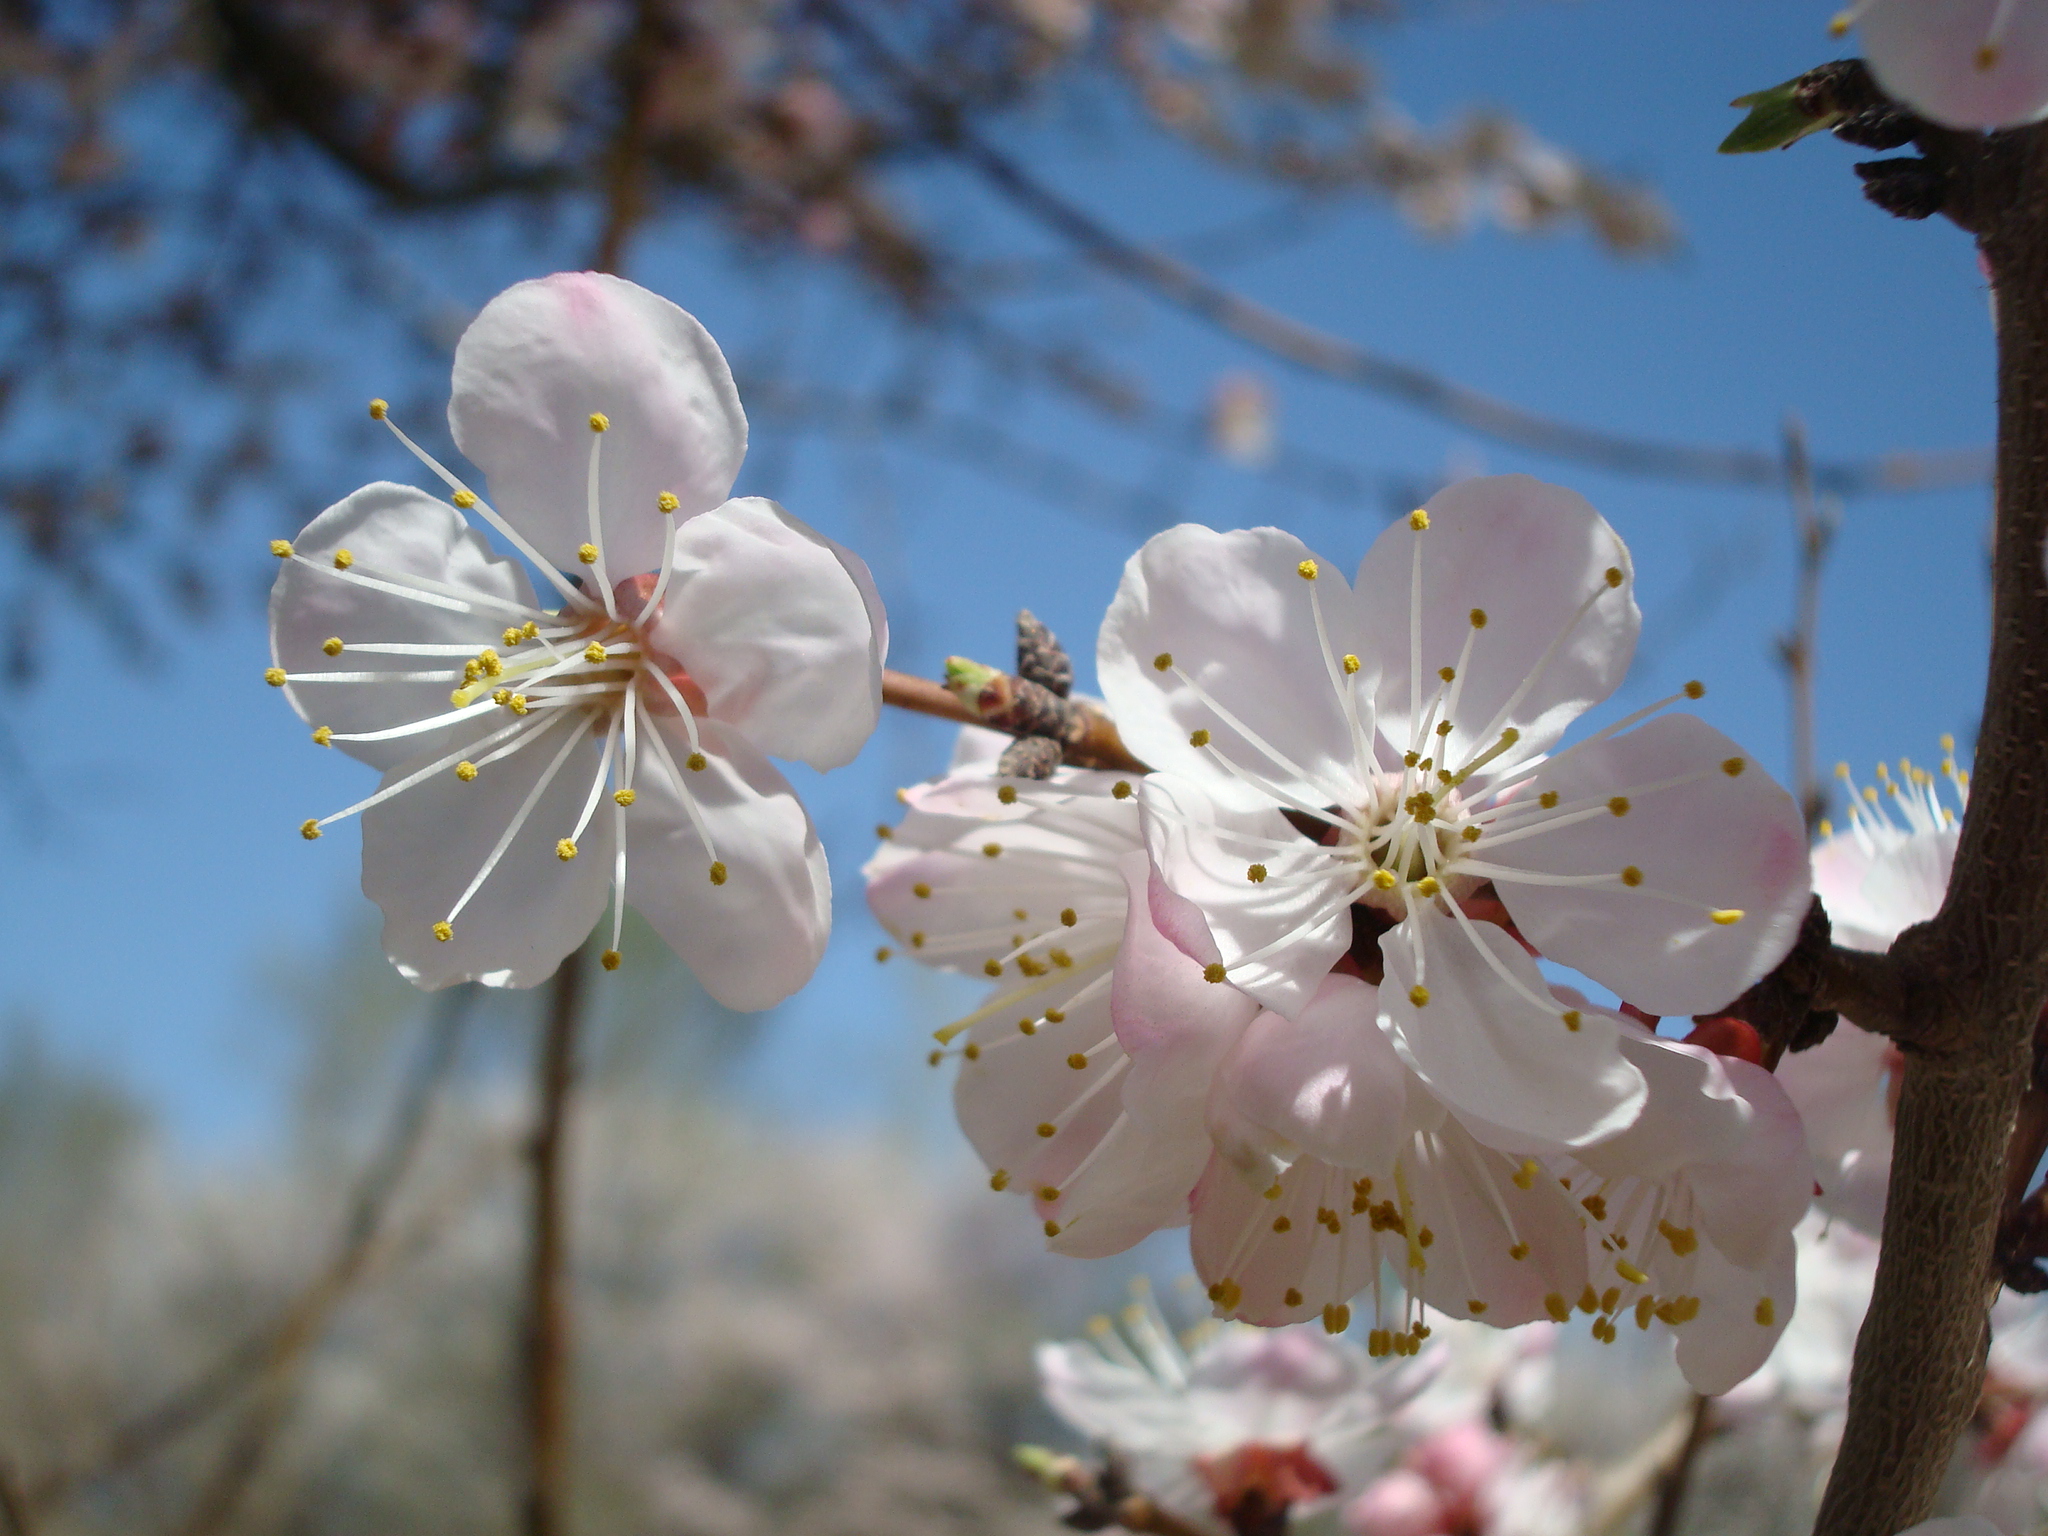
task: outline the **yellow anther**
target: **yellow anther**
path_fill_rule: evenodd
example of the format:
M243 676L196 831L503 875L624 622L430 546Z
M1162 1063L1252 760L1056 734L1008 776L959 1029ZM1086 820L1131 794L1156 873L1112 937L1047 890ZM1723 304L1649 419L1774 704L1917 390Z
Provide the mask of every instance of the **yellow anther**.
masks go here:
M1482 834L1482 827L1475 822L1464 827L1460 833L1461 840L1468 842L1477 842Z
M1048 1238L1052 1238L1058 1236L1061 1230L1060 1224L1056 1221L1048 1219L1043 1224L1044 1235Z
M637 798L637 792L630 788L620 788L613 792L614 803L621 807L631 806Z
M1824 839L1834 836L1834 826L1831 820L1823 817L1818 824L1819 835Z
M1867 786L1862 791L1863 799L1872 804L1878 803L1879 795L1877 789L1873 786Z
M1625 816L1632 807L1628 797L1616 795L1608 800L1607 807L1612 814L1617 817Z
M1766 1296L1758 1301L1754 1311L1755 1320L1760 1326L1771 1327L1775 1321L1775 1308L1773 1298Z
M293 553L293 546L289 541L282 539L274 539L269 542L269 549L271 554L280 559L290 559Z
M1274 1232L1283 1235L1291 1231L1291 1221L1289 1217L1283 1215L1274 1219L1271 1225Z
M1446 683L1454 681L1456 677L1456 671L1454 667L1448 665L1439 669L1440 680Z
M1318 563L1313 559L1304 559L1297 564L1297 573L1303 580L1314 581L1319 573Z
M302 823L300 831L303 838L310 841L319 839L322 835L317 819L309 819Z
M1072 968L1074 963L1072 957L1066 950L1055 946L1047 950L1047 957L1056 968Z
M1596 1221L1605 1221L1607 1216L1605 1197L1596 1193L1582 1197L1580 1203Z
M1171 669L1173 665L1172 653L1163 651L1154 656L1153 663L1155 670L1163 673Z
M1327 1303L1322 1310L1322 1322L1326 1332L1333 1335L1344 1332L1348 1328L1351 1317L1349 1305L1341 1303Z
M1200 748L1209 744L1211 737L1210 732L1205 728L1199 728L1190 733L1189 741L1193 747Z
M693 772L703 772L708 765L708 758L701 752L692 752L685 760L685 768Z
M1267 877L1267 867L1261 863L1252 863L1247 870L1247 879L1252 883L1262 883Z
M435 939L441 942L450 942L453 936L451 923L444 920L433 924L431 930Z
M1211 962L1205 966L1203 975L1206 981L1212 984L1222 983L1226 975L1226 968L1221 962Z
M325 655L332 657L340 655L345 648L344 643L339 637L330 637L322 643L322 650Z
M332 558L334 567L338 570L347 570L354 564L354 557L352 552L344 548L336 551Z
M1134 792L1131 784L1124 780L1119 780L1112 787L1112 797L1118 800L1122 800L1130 798Z
M1025 1036L1035 1035L1037 1028L1036 1021L1028 1018L1018 1020L1018 1030Z
M1419 1228L1417 1236L1418 1245L1425 1249L1433 1245L1434 1239L1433 1230L1426 1226Z
M1944 754L1953 754L1955 747L1955 740L1952 734L1944 733L1939 739L1939 745Z
M927 1060L928 1066L935 1068L939 1066L944 1056L944 1052L939 1049L933 1049L928 1053Z
M1687 698L1695 701L1703 697L1706 690L1703 682L1696 680L1690 680L1684 686L1682 691Z
M1060 1009L1048 1008L1043 1016L1048 1023L1057 1024L1064 1022L1066 1015Z
M283 687L287 681L287 675L284 669L274 666L266 669L263 675L266 683L275 687Z
M932 888L927 882L916 882L912 888L914 896L920 899L928 899L932 893Z
M1435 734L1440 737L1448 736L1453 729L1452 722L1445 720L1439 722L1435 728Z
M1063 908L1059 915L1059 920L1062 926L1072 928L1078 923L1078 915L1074 908Z
M315 728L311 735L311 740L317 745L325 747L331 746L333 733L332 728L328 726L323 725Z
M1619 567L1608 567L1604 574L1605 582L1609 588L1617 588L1621 586L1624 580L1624 573Z
M1583 1017L1579 1009L1565 1010L1560 1016L1569 1031L1576 1032L1581 1028Z
M1035 1127L1037 1136L1043 1139L1049 1139L1056 1135L1056 1126L1048 1122L1041 1122Z
M1213 1299L1227 1311L1234 1310L1242 1300L1242 1289L1236 1282L1227 1279L1220 1282L1215 1289L1216 1293Z
M1558 792L1549 790L1540 793L1538 799L1540 806L1545 809L1554 809L1559 802Z
M1417 766L1420 761L1420 754L1412 750L1405 753L1403 759L1404 766L1412 768Z
M982 845L981 851L984 856L991 859L998 857L1003 852L1001 843L991 841Z
M1411 529L1418 532L1426 530L1430 525L1430 520L1426 509L1418 508L1409 513L1408 522Z
M594 664L604 662L607 658L607 652L604 646L596 641L592 641L586 647L583 653L584 659L588 662Z
M726 883L728 876L727 866L721 861L715 861L709 866L708 875L711 884L715 886L721 886Z
M1710 914L1711 921L1715 924L1721 926L1730 926L1740 922L1746 914L1742 909L1715 909Z
M1040 1187L1036 1193L1038 1199L1047 1203L1056 1202L1060 1197L1061 1192L1055 1187L1048 1185Z
M477 505L478 499L474 492L463 487L453 492L451 500L458 508L466 510Z
M1412 1005L1418 1008L1426 1006L1430 1000L1430 994L1427 988L1417 984L1409 989L1408 998Z
M1002 961L992 957L983 962L983 973L992 978L1001 976L1003 970Z
M1834 769L1835 776L1846 782L1851 778L1851 770L1846 761L1838 761Z
M1084 1070L1088 1065L1088 1058L1084 1053L1077 1052L1067 1055L1066 1064L1073 1070Z
M1746 765L1746 760L1739 756L1726 759L1721 764L1722 771L1729 777L1737 777L1743 772Z
M472 659L464 663L463 674L465 684L476 682L483 676L482 662Z
M1653 1296L1646 1295L1638 1299L1634 1306L1634 1313L1638 1329L1647 1330L1652 1318L1655 1301Z
M507 701L507 706L517 715L523 716L529 712L530 704L525 694L515 692L510 695Z
M589 429L596 433L602 433L608 430L610 424L608 416L601 412L592 412L588 418Z
M501 643L509 649L518 646L524 637L522 631L516 627L508 627L501 636Z
M1283 1294L1283 1304L1291 1309L1301 1307L1303 1300L1302 1293L1297 1289L1290 1287Z
M620 951L613 949L605 949L600 956L600 963L603 969L610 971L616 971L622 963L622 955Z
M1649 1283L1647 1274L1628 1260L1617 1260L1615 1266L1618 1275L1633 1286Z
M386 420L388 409L388 402L380 398L373 398L368 405L369 414L373 420Z
M1876 776L1880 782L1888 782L1890 778L1890 772L1887 764L1881 761L1876 764L1875 769Z
M878 963L886 963L893 955L893 950L890 946L884 945L877 948L875 952L875 958Z
M1418 895L1424 898L1433 898L1439 894L1441 886L1434 876L1425 876L1421 881L1417 882L1416 888Z
M1361 670L1362 664L1359 657L1351 653L1346 653L1342 658L1342 664L1343 670L1347 676L1354 675Z
M1486 611L1482 608L1476 607L1470 610L1469 619L1473 629L1484 629L1489 621Z
M1691 1253L1697 1246L1697 1237L1693 1229L1678 1227L1667 1220L1661 1218L1658 1223L1658 1231L1666 1239L1674 1255L1682 1257Z
M1599 1303L1599 1296L1589 1281L1584 1287L1577 1301L1578 1309L1587 1314L1592 1314L1598 1311Z
M1531 1250L1527 1242L1517 1242L1508 1249L1510 1259L1518 1262L1526 1260Z
M1547 1313L1555 1321L1561 1323L1569 1321L1571 1307L1562 1294L1554 1291L1544 1296L1544 1305Z
M1601 1293L1599 1310L1604 1314L1611 1314L1617 1309L1620 1299L1620 1287L1609 1287Z
M538 638L538 627L536 621L530 620L523 624L521 631L526 638Z
M1511 1177L1513 1183L1519 1188L1525 1190L1531 1189L1540 1170L1539 1164L1533 1159L1525 1159L1517 1170Z
M680 507L679 499L674 492L664 491L657 496L657 509L664 514L672 514Z
M1974 55L1974 62L1979 71L1988 71L1994 68L1999 61L2001 54L1999 46L1995 43L1987 41L1978 47Z
M1631 865L1624 868L1620 873L1619 877L1625 886L1633 888L1642 885L1643 875L1639 868Z
M998 788L997 795L999 802L1005 805L1015 804L1017 797L1016 788L1012 785L1005 784Z
M978 1043L971 1042L963 1048L963 1055L967 1061L977 1061L981 1054L981 1049Z
M1467 1305L1469 1313L1474 1316L1483 1315L1488 1309L1488 1305L1485 1301L1476 1298L1468 1300Z
M475 780L479 771L475 763L466 760L458 763L455 768L455 776L461 781L467 783Z
M510 689L501 687L492 691L491 696L493 702L501 707L510 707L512 696ZM466 702L465 700L457 699L458 703Z
M598 550L594 544L586 543L579 546L577 553L580 562L587 565L594 565L598 557Z
M1830 37L1837 39L1844 37L1850 31L1855 19L1854 9L1844 9L1830 18L1827 27Z
M558 859L564 862L572 861L577 855L577 847L573 840L565 837L558 840L555 851Z

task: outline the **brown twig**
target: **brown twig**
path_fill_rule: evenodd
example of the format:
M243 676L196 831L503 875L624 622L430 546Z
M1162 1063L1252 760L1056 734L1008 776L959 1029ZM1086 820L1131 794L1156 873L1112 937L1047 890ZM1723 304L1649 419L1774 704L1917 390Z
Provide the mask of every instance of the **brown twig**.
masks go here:
M1656 1508L1647 1536L1676 1536L1695 1462L1700 1451L1712 1435L1713 1404L1710 1397L1695 1395L1686 1436L1677 1454L1659 1480Z
M1815 764L1815 673L1821 579L1835 529L1835 519L1824 509L1814 490L1812 465L1805 430L1797 417L1787 417L1783 434L1785 482L1792 515L1796 554L1796 593L1792 628L1779 638L1778 655L1788 683L1794 792L1810 835L1828 811L1828 793Z
M1998 424L1991 653L1970 799L1943 907L1933 920L1903 932L1879 967L1886 1000L1896 1005L1889 1032L1905 1052L1882 1242L1873 1295L1854 1353L1844 1434L1817 1524L1817 1536L1887 1536L1928 1516L1957 1440L1981 1396L1990 1302L1997 1288L1993 1259L2015 1113L2029 1078L2031 1038L2048 988L2048 779L2041 773L2040 743L2048 738L2048 579L2040 555L2048 528L2048 130L2033 127L1982 136L1898 121L1898 110L1866 134L1868 102L1838 132L1887 148L1909 135L1923 156L1858 166L1872 201L1907 218L1941 212L1976 236L1995 290L1998 351ZM1833 66L1826 89L1877 93L1861 66Z
M942 683L891 670L884 670L882 684L883 703L910 711L1020 735L1041 733L1035 729L1012 724L1000 715L993 719L968 706ZM1082 729L1064 739L1066 761L1078 766L1134 773L1148 772L1146 765L1125 748L1107 716L1085 703L1073 702L1070 708L1083 719Z
M0 1519L8 1536L34 1536L35 1522L27 1494L18 1480L11 1465L0 1458Z
M619 125L606 152L602 183L604 222L592 261L592 270L617 274L623 262L626 244L647 213L648 140L654 87L663 29L661 7L646 0L637 5L634 29L623 44L617 74L626 100Z
M572 1353L568 1273L567 1142L583 990L583 951L579 948L565 957L552 980L537 1059L535 1125L530 1150L533 1177L527 1311L522 1321L527 1459L522 1527L528 1536L562 1536L567 1531Z

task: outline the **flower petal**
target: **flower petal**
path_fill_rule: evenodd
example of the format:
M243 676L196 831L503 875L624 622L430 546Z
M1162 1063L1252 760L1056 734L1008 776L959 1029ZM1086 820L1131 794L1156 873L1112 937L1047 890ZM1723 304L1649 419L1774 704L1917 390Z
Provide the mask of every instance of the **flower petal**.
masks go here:
M463 782L452 770L435 775L363 813L363 892L383 910L385 951L402 975L426 991L473 979L492 986L531 987L551 976L564 956L584 941L604 909L612 848L609 818L594 819L569 862L557 858L557 842L573 831L601 763L602 741L573 716L542 728L512 756L484 765L473 781ZM542 779L560 761L492 873L454 921L451 941L437 941L433 925L445 919ZM433 759L428 753L385 774L387 785ZM487 716L491 730L502 722Z
M657 645L680 661L707 696L710 715L743 732L762 751L826 770L849 762L873 730L880 711L880 679L887 641L886 619L866 567L858 558L764 498L741 498L691 519L678 529L674 575L652 634Z
M1901 1064L1897 1048L1886 1037L1868 1032L1843 1018L1821 1046L1784 1056L1776 1077L1800 1113L1821 1194L1815 1198L1823 1210L1873 1236L1880 1234L1893 1146L1890 1094Z
M1763 1264L1754 1270L1733 1265L1709 1243L1697 1250L1692 1281L1701 1304L1698 1316L1674 1329L1676 1363L1696 1392L1710 1396L1727 1392L1758 1370L1770 1355L1792 1317L1797 1299L1796 1269L1797 1245L1789 1231L1782 1233Z
M1275 1155L1291 1162L1298 1153L1320 1158L1342 1168L1389 1168L1402 1139L1407 1070L1377 1024L1374 988L1353 976L1331 975L1296 1022L1266 1011L1251 1022L1218 1070L1208 1109L1211 1136L1226 1159L1265 1188L1277 1171Z
M1460 924L1431 903L1417 903L1406 918L1380 939L1387 977L1379 992L1380 1018L1402 1056L1447 1107L1532 1142L1555 1147L1584 1147L1625 1129L1640 1113L1648 1093L1642 1074L1620 1051L1616 1023L1600 1012L1584 1011L1575 1030L1561 1020L1562 1008L1543 1007L1533 1000L1548 997L1547 985L1532 959L1507 933L1491 923ZM1484 943L1498 964L1489 964L1476 950Z
M1792 798L1737 744L1693 715L1664 715L1622 736L1581 744L1541 766L1516 802L1555 790L1560 819L1575 805L1592 807L1593 816L1492 849L1483 837L1475 855L1490 865L1531 872L1529 881L1497 873L1498 894L1524 935L1548 959L1576 968L1651 1014L1702 1014L1720 1008L1770 971L1793 945L1811 899L1804 824ZM1541 885L1543 877L1615 876L1595 885ZM1623 884L1626 869L1639 871L1641 885ZM1601 813L1610 799L1623 807L1623 814ZM1737 919L1719 923L1714 914L1730 912Z
M1360 566L1357 585L1381 671L1376 703L1382 732L1398 751L1408 749L1414 725L1410 667L1419 666L1424 707L1439 692L1439 668L1458 669L1451 741L1461 757L1492 746L1503 727L1515 727L1521 738L1503 763L1526 759L1553 743L1575 717L1611 693L1627 671L1641 623L1633 597L1630 555L1618 535L1582 496L1521 474L1465 479L1440 491L1427 503L1428 527L1418 532L1407 519L1395 522L1379 536ZM1421 568L1419 626L1410 617L1418 548ZM1619 586L1609 586L1609 570L1622 574Z
M1642 1072L1649 1091L1642 1113L1633 1125L1612 1138L1576 1154L1586 1166L1608 1178L1660 1179L1698 1164L1739 1159L1756 1112L1729 1080L1728 1065L1710 1051L1652 1035L1631 1020L1617 1023L1621 1052ZM1582 1014L1597 1011L1581 1001L1573 1002Z
M1933 121L1955 128L2003 128L2038 121L2048 113L2048 13L2037 5L1996 0L1897 0L1859 8L1859 24L1866 59L1887 93ZM2004 22L1993 43L1993 23L2002 12Z
M718 1002L734 1010L760 1010L782 1001L810 979L831 929L830 883L824 851L794 790L743 735L709 719L697 727L707 765L703 771L682 770L686 788L679 788L658 756L643 747L634 786L637 798L627 813L627 896ZM685 791L695 800L727 877L715 885L708 874L712 860L680 800ZM689 758L690 746L677 722L656 716L656 723L677 765Z
M1281 1015L1297 1015L1352 942L1351 900L1358 874L1341 857L1307 840L1271 804L1246 808L1210 796L1208 784L1167 772L1146 777L1142 793L1146 842L1164 886L1199 909L1233 983ZM1253 863L1263 867L1264 879L1250 879Z
M1246 801L1247 790L1204 749L1190 745L1191 732L1208 731L1212 751L1313 806L1359 802L1373 730L1371 711L1373 653L1364 645L1365 617L1341 576L1291 535L1270 527L1224 533L1185 523L1154 536L1130 560L1099 634L1097 667L1100 683L1124 742L1147 764L1195 778L1223 798ZM1361 670L1343 684L1354 699L1359 728L1355 732L1331 673L1346 653L1361 657ZM1203 693L1259 737L1263 748L1226 723ZM1320 602L1331 646L1327 655L1317 635L1312 602ZM1195 680L1196 688L1155 664L1162 655ZM1313 582L1298 574L1306 561L1319 573Z
M1756 1268L1768 1264L1780 1240L1790 1233L1808 1209L1814 1187L1814 1171L1799 1113L1781 1083L1770 1073L1746 1061L1728 1060L1722 1064L1746 1111L1744 1131L1727 1155L1701 1162L1687 1171L1702 1224L1712 1244L1733 1263Z
M600 500L604 568L613 581L658 568L666 533L656 500L665 491L679 498L679 518L707 511L725 500L744 456L748 429L728 367L715 341L691 315L647 290L610 275L565 272L515 285L492 299L467 329L456 348L449 416L456 444L485 473L494 506L545 557L567 572L580 569L576 550L589 539L587 487L593 412L610 418L601 446Z
M466 657L389 655L346 649L330 657L325 647L336 638L345 644L460 644L474 652L501 644L502 631L536 609L527 575L514 561L498 556L452 506L411 487L380 481L366 486L316 516L292 543L300 559L285 561L271 592L270 609L272 663L290 673L460 672ZM452 712L449 695L460 677L445 681L287 684L286 694L303 719L341 735L379 731ZM463 722L433 732L377 742L336 742L341 750L382 770L446 751L475 728ZM408 589L406 577L447 589L408 597L367 585L369 579ZM332 563L344 549L351 559L346 575ZM467 610L457 593L475 595Z

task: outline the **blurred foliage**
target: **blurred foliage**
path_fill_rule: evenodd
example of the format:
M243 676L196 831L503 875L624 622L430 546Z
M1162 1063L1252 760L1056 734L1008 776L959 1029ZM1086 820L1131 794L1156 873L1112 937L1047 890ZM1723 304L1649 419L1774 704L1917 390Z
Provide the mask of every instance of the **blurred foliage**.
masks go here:
M382 338L416 361L422 398L438 404L440 359L466 316L422 297L390 250L415 235L453 259L487 241L532 249L530 264L621 266L634 234L665 218L710 220L745 252L853 274L873 305L919 335L943 328L991 370L1017 367L1021 348L987 317L1006 287L962 222L919 211L917 174L948 159L963 128L1002 128L1049 104L1122 132L1178 139L1240 179L1320 200L1361 192L1390 199L1423 230L1450 234L1486 217L1518 230L1576 221L1618 253L1664 249L1672 233L1654 198L1597 172L1506 119L1486 113L1429 133L1403 115L1380 87L1365 49L1391 7L1371 0L173 0L5 0L0 5L0 529L23 558L5 561L5 667L28 677L54 601L83 604L130 647L148 647L170 615L202 613L245 573L207 545L235 508L259 502L279 527L352 485L363 432L335 434L331 348ZM1042 383L1098 411L1130 415L1135 387L1071 352L1029 359ZM289 403L319 400L318 428L292 422Z

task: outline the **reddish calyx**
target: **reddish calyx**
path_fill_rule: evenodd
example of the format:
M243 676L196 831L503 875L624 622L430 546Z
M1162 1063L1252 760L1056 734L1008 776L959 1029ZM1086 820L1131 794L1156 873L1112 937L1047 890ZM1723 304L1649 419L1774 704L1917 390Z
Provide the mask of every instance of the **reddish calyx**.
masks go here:
M1220 1457L1196 1457L1195 1469L1213 1493L1217 1515L1239 1531L1271 1520L1278 1529L1292 1505L1335 1493L1338 1481L1310 1455L1304 1445L1281 1447L1252 1442Z

